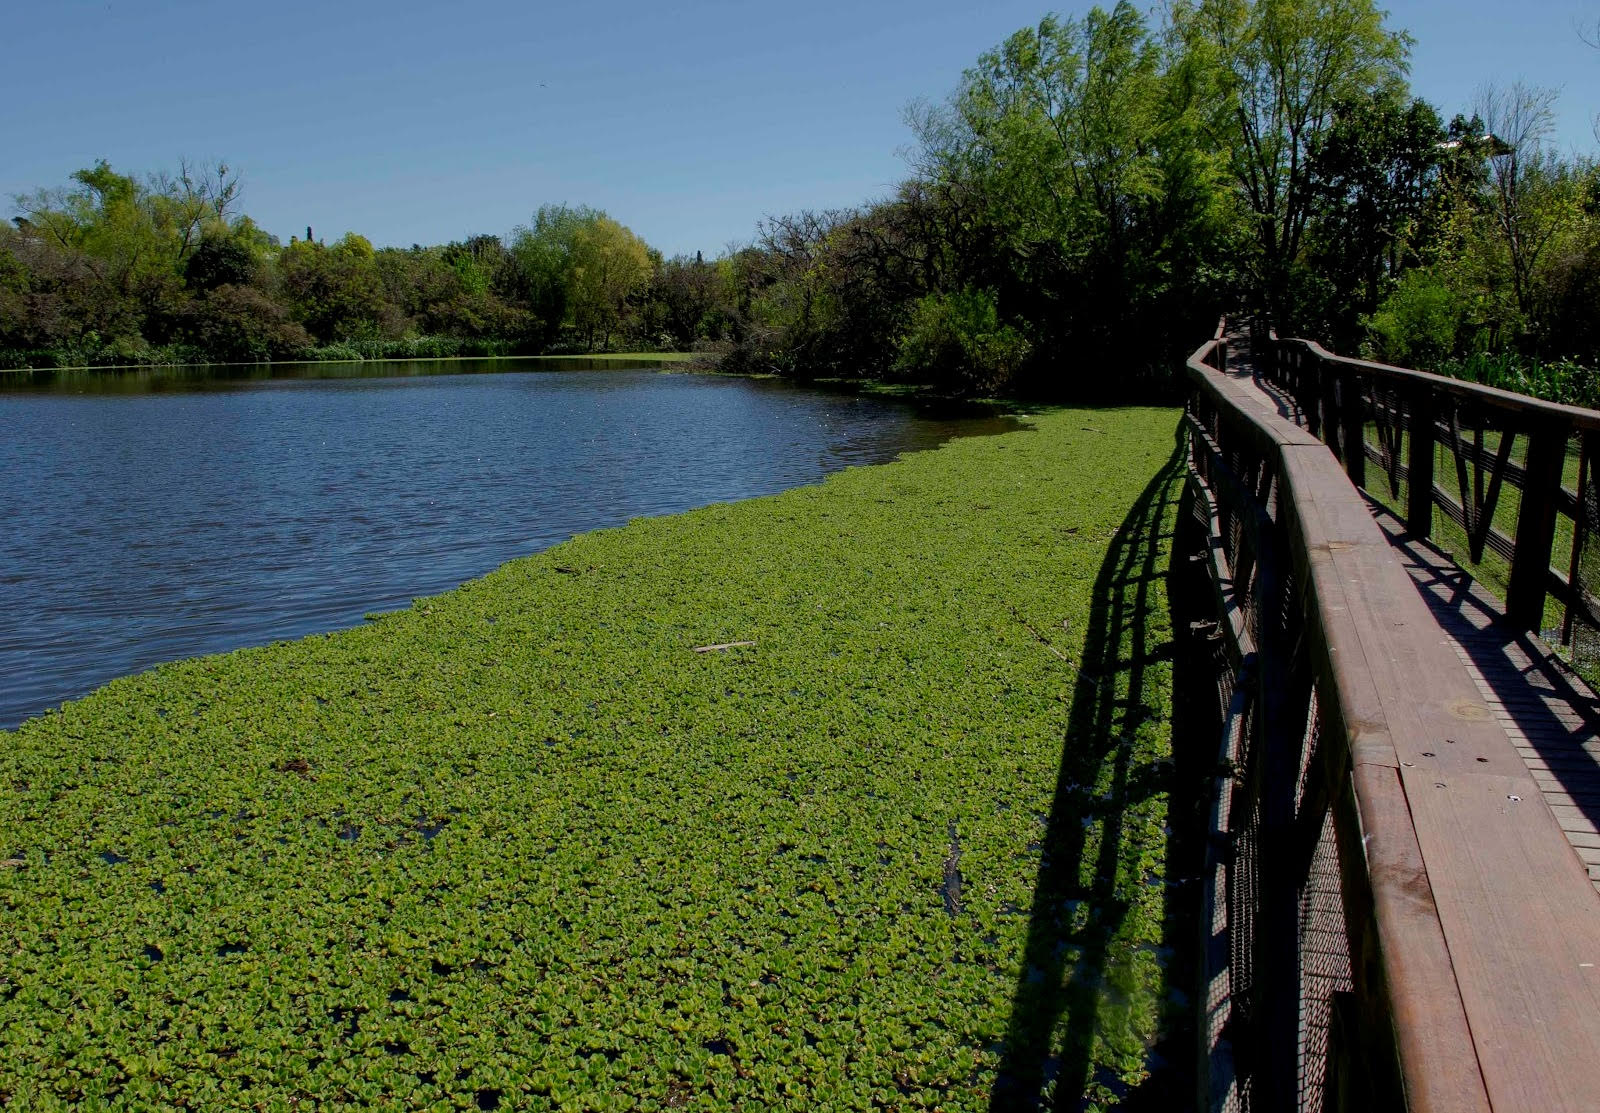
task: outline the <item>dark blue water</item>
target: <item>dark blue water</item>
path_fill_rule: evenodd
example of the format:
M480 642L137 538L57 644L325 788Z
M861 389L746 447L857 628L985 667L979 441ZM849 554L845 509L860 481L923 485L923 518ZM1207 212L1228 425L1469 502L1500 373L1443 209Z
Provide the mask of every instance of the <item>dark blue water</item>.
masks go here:
M844 466L883 461L956 435L1010 427L1005 419L929 415L899 402L809 391L782 383L646 371L496 371L491 360L449 366L477 373L436 374L439 364L383 365L383 377L325 378L326 370L275 368L271 374L203 370L0 378L0 727L7 727L114 678L171 659L253 645L358 624L367 612L398 608L585 530L806 484Z

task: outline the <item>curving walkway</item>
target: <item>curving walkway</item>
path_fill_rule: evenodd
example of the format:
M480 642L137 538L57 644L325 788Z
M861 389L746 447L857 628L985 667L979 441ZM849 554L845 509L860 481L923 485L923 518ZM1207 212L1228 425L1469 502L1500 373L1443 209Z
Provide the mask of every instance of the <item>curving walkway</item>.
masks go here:
M1411 535L1402 520L1374 499L1365 497L1370 511L1424 600L1446 640L1462 662L1483 699L1512 742L1596 889L1600 891L1600 697L1540 638L1507 622L1503 604L1432 542ZM1296 400L1255 373L1242 336L1228 374L1267 395L1284 418L1305 424Z

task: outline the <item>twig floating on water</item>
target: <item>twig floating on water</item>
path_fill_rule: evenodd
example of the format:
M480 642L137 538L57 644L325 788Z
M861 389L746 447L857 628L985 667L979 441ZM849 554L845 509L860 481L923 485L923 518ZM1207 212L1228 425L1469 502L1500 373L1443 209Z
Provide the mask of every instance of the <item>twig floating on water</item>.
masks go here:
M1056 648L1033 627L1021 614L1015 606L1008 604L1008 608L1019 623L1049 652L1063 662L1071 663L1071 658L1061 652ZM1063 621L1063 628L1067 628L1067 623Z

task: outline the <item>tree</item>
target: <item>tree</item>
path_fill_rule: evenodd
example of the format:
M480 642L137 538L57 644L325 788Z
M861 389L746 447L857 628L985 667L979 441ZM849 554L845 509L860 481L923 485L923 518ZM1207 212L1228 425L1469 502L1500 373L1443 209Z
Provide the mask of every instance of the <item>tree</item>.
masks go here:
M514 283L517 298L542 323L539 347L549 346L568 317L573 241L578 226L598 215L593 209L562 205L543 205L535 214L532 224L514 229L510 250L514 263Z
M1496 142L1488 156L1489 176L1484 199L1492 228L1506 259L1517 309L1528 320L1534 316L1534 274L1542 254L1559 228L1566 177L1544 144L1553 126L1555 92L1518 83L1505 90L1488 84L1480 88L1475 99L1474 111Z
M202 292L213 290L223 285L243 286L252 283L258 271L258 258L247 238L223 232L204 235L183 266L186 285L193 291Z
M720 304L720 285L715 265L704 261L697 252L696 257L676 256L663 262L656 270L651 281L650 301L659 307L661 324L675 346L686 349L691 347L700 339L720 330L716 317Z
M312 241L293 241L279 254L278 265L284 294L292 319L306 328L321 343L342 340L386 338L399 335L404 329L404 317L387 301L371 243L361 236L350 232L331 248Z
M1209 128L1217 149L1225 151L1251 223L1252 252L1248 262L1258 297L1270 314L1293 315L1292 282L1315 201L1311 158L1335 123L1340 105L1401 98L1410 42L1406 35L1388 31L1372 0L1198 0L1175 9L1176 24L1189 46L1221 80Z
M604 347L623 318L629 299L644 288L655 264L649 247L631 231L599 210L548 204L539 209L531 226L520 227L514 231L510 252L516 263L516 282L523 300L546 325L546 343L555 338L555 330L563 326L572 328L585 347L593 348L598 340Z
M1010 275L965 273L940 280L947 294L972 285L997 291L1003 317L1026 321L1042 350L1074 349L1087 357L1116 355L1151 367L1165 363L1172 331L1187 331L1207 245L1218 233L1217 169L1198 143L1203 76L1183 52L1154 37L1133 5L1123 1L1109 11L1096 7L1080 20L1047 18L980 57L944 110L924 110L913 116L923 145L918 170L949 197L973 197L999 243L983 255L1005 258Z
M594 349L597 337L601 348L609 347L611 335L621 321L624 308L629 298L645 286L652 270L651 254L646 244L628 228L601 213L578 225L571 240L570 271L570 302L571 322L588 348Z
M1406 103L1381 93L1336 106L1333 122L1311 150L1308 167L1311 212L1306 235L1306 262L1328 292L1320 312L1303 302L1299 311L1315 333L1345 346L1359 339L1361 315L1373 313L1405 268L1417 265L1439 233L1440 195L1460 189L1459 148L1447 145L1446 131L1433 107L1419 98Z

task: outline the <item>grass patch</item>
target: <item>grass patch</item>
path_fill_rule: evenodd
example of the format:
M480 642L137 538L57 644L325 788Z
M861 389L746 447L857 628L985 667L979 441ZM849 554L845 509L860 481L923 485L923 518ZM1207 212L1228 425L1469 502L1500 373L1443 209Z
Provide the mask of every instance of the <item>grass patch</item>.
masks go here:
M1510 563L1485 544L1481 561L1473 561L1467 532L1437 505L1433 504L1429 540L1503 603L1509 593ZM1407 516L1408 480L1403 480L1393 489L1381 465L1369 458L1366 464L1366 492L1404 522ZM1433 446L1435 482L1460 503L1473 498L1473 467L1467 464L1468 489L1464 497L1452 450L1438 439ZM1514 539L1521 506L1521 490L1508 482L1502 486L1491 516L1494 528ZM1557 513L1551 555L1551 565L1565 571L1570 564L1575 524L1570 516ZM1554 646L1564 619L1565 606L1552 595L1547 595L1540 635L1557 634L1549 639ZM1563 486L1576 490L1581 456L1576 440L1569 441L1563 467ZM1509 455L1510 462L1525 467L1528 448L1527 436L1517 436ZM1499 430L1487 430L1483 450L1491 455L1498 451L1502 440ZM1402 432L1398 458L1409 461L1410 433ZM1368 443L1378 445L1376 425L1368 423L1363 433ZM1469 447L1474 443L1470 431L1463 431L1463 441ZM1487 468L1482 481L1486 492L1491 482Z
M1164 834L1172 677L1164 573L1178 473L1172 410L1051 411L1022 432L963 441L779 495L591 533L355 630L174 664L116 682L0 739L0 1104L290 1108L380 1104L396 1108L987 1108L1060 1092L1109 1102L1141 1079L1163 1001Z

